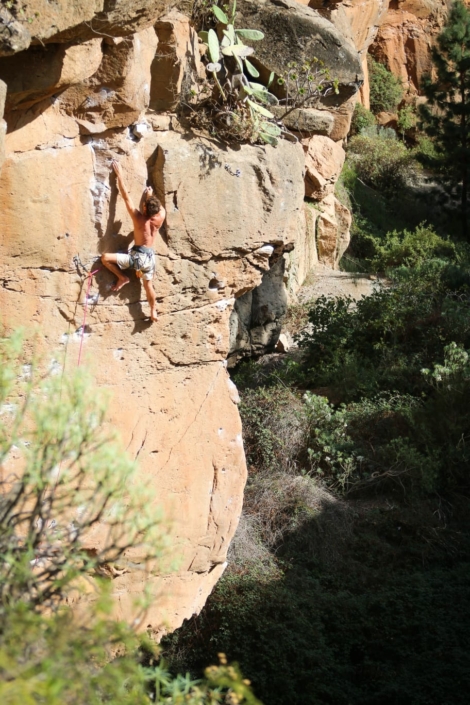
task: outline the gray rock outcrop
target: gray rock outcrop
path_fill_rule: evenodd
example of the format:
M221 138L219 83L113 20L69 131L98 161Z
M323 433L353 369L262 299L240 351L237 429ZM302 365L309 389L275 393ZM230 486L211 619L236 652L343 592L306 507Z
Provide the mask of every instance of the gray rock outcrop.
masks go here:
M241 0L237 5L237 26L260 29L266 35L262 41L254 43L257 62L279 74L284 72L286 66L292 61L301 65L307 60L318 58L329 69L332 79L338 80L338 93L332 95L328 101L328 105L338 105L356 93L363 79L363 73L359 54L349 38L343 34L329 21L312 9L292 0Z

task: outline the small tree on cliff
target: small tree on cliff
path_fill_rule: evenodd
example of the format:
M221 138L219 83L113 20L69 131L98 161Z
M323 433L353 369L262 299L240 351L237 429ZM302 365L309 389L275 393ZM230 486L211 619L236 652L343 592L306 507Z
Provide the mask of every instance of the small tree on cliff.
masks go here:
M442 153L443 177L460 198L463 237L468 237L468 198L470 163L470 12L462 1L458 0L452 5L446 25L437 40L437 44L432 53L432 59L435 67L436 77L426 76L423 81L422 89L429 102L420 108L420 113L425 131L434 139L437 147Z

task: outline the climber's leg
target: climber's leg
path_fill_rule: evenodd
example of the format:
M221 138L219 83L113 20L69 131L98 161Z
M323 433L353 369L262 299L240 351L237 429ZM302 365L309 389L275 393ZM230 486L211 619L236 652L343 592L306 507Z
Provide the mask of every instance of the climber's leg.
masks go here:
M101 261L105 267L111 271L117 278L117 282L112 288L113 291L117 292L130 281L128 277L122 274L120 267L125 268L130 267L130 261L128 264L126 258L130 259L128 255L123 255L119 253L104 253L101 257ZM119 262L119 267L117 265Z
M144 278L142 280L150 307L150 316L153 322L157 320L156 299L156 294L151 280L148 280Z

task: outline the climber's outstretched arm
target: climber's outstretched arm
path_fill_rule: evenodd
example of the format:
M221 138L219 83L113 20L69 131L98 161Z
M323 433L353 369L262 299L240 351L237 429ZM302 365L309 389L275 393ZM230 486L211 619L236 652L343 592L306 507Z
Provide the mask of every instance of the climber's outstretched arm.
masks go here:
M114 171L116 175L119 189L125 203L127 209L133 220L139 213L135 207L125 185L123 178L122 171L120 164L116 160L112 160L112 166Z

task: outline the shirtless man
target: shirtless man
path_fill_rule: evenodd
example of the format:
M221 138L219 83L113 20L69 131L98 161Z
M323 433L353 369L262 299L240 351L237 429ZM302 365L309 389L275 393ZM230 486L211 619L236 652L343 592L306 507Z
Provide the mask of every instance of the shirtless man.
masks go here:
M120 271L130 268L135 270L138 277L142 279L144 287L150 307L150 313L152 321L157 321L156 302L156 296L152 281L155 270L155 255L153 248L155 237L167 216L165 210L150 187L144 190L140 204L140 210L135 208L124 183L121 167L117 161L113 160L112 165L117 177L118 186L134 225L134 245L128 254L114 253L104 253L101 258L103 265L117 276L117 281L112 288L116 293L131 280Z

